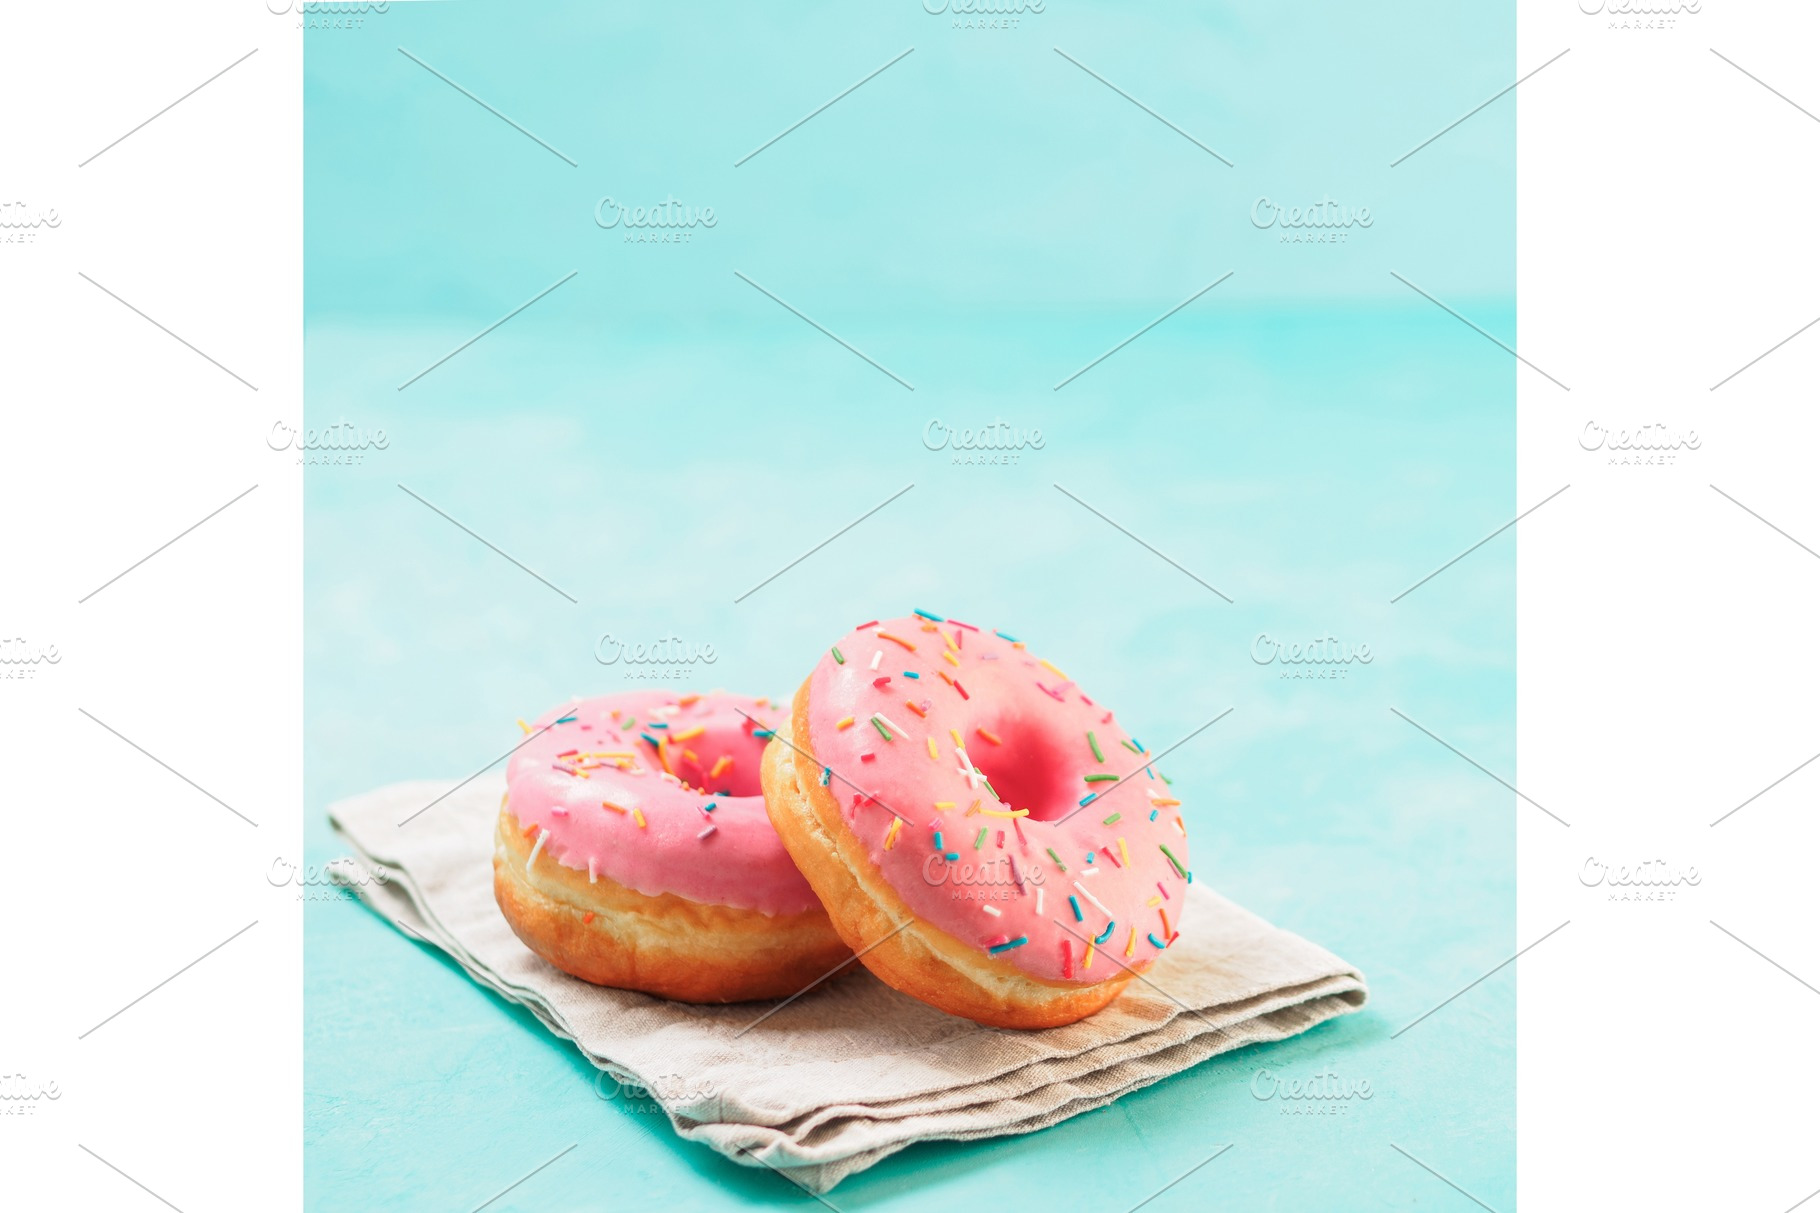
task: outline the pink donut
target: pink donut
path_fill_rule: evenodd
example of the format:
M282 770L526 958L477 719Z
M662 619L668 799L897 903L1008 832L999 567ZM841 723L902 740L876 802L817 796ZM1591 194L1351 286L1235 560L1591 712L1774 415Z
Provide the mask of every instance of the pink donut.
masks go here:
M884 981L938 1007L994 1026L1033 1027L1072 1022L1108 1003L1130 977L1149 968L1177 937L1191 871L1181 805L1140 744L1064 673L1008 635L919 611L915 616L861 625L830 648L797 693L790 722L765 755L765 792L773 823L850 948Z
M650 690L575 701L539 717L511 758L496 838L495 892L502 911L521 940L555 966L592 982L693 1001L715 1002L786 996L821 975L848 955L821 907L768 821L759 791L761 758L779 709L764 699Z

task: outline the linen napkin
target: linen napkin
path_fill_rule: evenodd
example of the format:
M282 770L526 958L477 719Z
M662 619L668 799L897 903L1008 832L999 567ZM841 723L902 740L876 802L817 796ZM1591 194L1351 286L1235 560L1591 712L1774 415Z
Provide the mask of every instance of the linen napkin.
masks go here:
M554 969L522 945L499 912L492 893L493 828L506 781L496 773L461 783L423 781L391 785L332 805L329 816L360 862L385 875L383 882L350 871L344 883L399 928L444 950L476 981L528 1009L557 1036L573 1042L612 1082L645 1089L679 1134L748 1166L767 1166L818 1194L917 1141L974 1139L1033 1131L1105 1104L1213 1056L1248 1044L1282 1039L1363 1006L1368 992L1360 972L1313 943L1275 927L1196 882L1181 937L1148 972L1099 1013L1065 1027L1028 1032L987 1028L940 1012L891 989L855 962L791 1002L700 1006L590 985Z

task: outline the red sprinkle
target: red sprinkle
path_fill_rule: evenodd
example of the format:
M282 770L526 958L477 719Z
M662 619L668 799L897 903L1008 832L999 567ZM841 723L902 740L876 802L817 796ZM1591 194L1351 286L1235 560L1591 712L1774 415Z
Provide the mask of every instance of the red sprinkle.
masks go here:
M945 621L960 627L977 632L981 629L973 625L955 619L950 618Z
M871 752L865 752L860 755L862 763L868 762L872 762L876 760L876 755Z
M890 682L889 676L883 676L873 680L872 686L877 687L886 687Z
M875 619L857 626L854 630L857 631L876 626L879 621Z
M1071 948L1068 940L1061 940L1060 944L1062 956L1062 973L1065 978L1071 978L1073 974L1073 966Z
M969 700L970 696L962 685L958 681L954 681L953 684L955 688L960 694L964 700Z

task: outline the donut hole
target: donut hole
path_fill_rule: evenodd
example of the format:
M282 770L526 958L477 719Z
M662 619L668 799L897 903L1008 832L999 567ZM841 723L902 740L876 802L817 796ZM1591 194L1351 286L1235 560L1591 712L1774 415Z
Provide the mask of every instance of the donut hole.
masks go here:
M734 723L709 723L704 734L670 747L670 770L685 784L705 794L733 797L757 797L762 795L760 769L765 740L754 737Z
M1066 740L1040 718L1007 716L981 726L999 738L1001 744L994 745L978 737L966 748L977 769L985 776L1002 802L1012 809L1027 809L1032 822L1059 819L1077 808L1079 797L1086 794L1078 776L1086 769L1081 763L1070 761Z

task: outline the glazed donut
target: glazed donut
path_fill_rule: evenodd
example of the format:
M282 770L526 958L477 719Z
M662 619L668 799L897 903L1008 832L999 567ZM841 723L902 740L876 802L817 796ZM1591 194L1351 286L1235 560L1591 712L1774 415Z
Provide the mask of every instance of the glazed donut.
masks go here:
M520 727L532 735L512 754L496 832L494 892L501 911L517 937L545 961L585 981L693 1002L716 1003L789 996L850 956L807 883L794 866L766 817L758 791L760 759L778 706L722 693L688 694L651 690L574 701Z
M1102 1008L1177 939L1190 871L1180 805L1140 744L1059 670L1004 634L919 611L915 616L862 625L829 649L796 694L790 720L764 753L766 807L785 845L859 960L888 985L950 1013L996 1027L1035 1028L1071 1023Z

